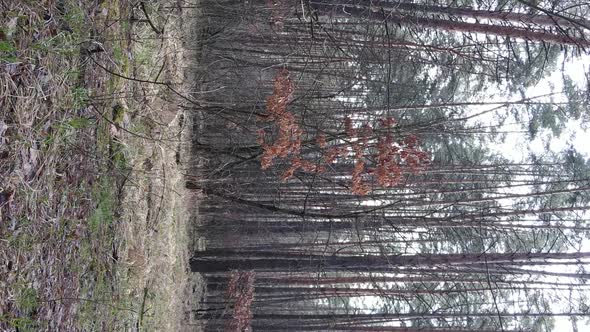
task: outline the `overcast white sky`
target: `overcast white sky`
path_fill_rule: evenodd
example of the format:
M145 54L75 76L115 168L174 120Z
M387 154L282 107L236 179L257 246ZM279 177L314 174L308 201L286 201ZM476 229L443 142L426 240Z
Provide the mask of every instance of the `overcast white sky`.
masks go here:
M579 153L590 159L590 132L584 129L582 123L577 120L571 120L567 122L565 130L557 138L548 130L541 131L531 143L524 134L507 134L506 139L490 146L492 150L512 159L517 162L525 160L526 156L530 152L540 155L547 151L546 147L555 152L562 151L572 144ZM569 76L579 87L585 89L590 71L590 55L585 55L566 62L564 66L565 75ZM554 72L535 86L527 90L527 97L543 95L553 92L561 91L563 87L561 65ZM575 330L569 317L556 317L554 332L571 332ZM586 319L580 319L577 323L577 331L590 331L590 322ZM473 119L477 121L492 124L497 122L491 112L483 118ZM502 130L522 130L522 124L513 123L507 126ZM582 251L590 251L590 238L583 243ZM560 311L565 310L557 303L561 302L556 299L556 306L553 310ZM475 107L473 112L480 112L487 109L483 107ZM518 100L522 98L515 94L511 100ZM502 100L499 96L495 96L498 100ZM561 266L562 272L565 267Z
M531 142L521 134L508 134L505 141L490 147L493 150L516 161L522 161L529 151L537 154L541 154L547 150L545 148L547 144L553 152L563 151L567 146L572 145L581 153L590 158L590 133L582 128L581 122L576 120L570 120L566 125L566 127L559 137L555 137L549 130L540 131L535 140ZM579 87L585 88L587 84L587 77L590 66L590 56L586 55L566 62L564 67L566 75L573 79ZM527 97L537 96L560 91L563 89L561 66L560 67L534 87L527 89ZM477 118L473 120L491 124L496 122L493 113L489 113L485 118ZM508 125L504 130L522 130L522 125L512 123L512 125ZM494 107L475 107L473 111L478 112ZM515 93L511 100L518 100L522 98ZM498 96L494 96L498 101L503 100ZM555 95L553 99L559 99ZM498 112L505 112L505 110L501 110Z
M555 137L550 131L540 131L536 139L531 142L525 134L508 134L504 141L489 145L490 149L516 161L524 161L530 152L540 155L545 152L547 145L552 152L559 152L572 145L581 153L590 159L590 132L583 129L580 121L572 120L567 123L565 128L559 137ZM590 56L584 56L569 61L564 65L565 73L577 83L580 88L587 88L587 74L590 68ZM537 85L527 90L527 97L538 96L562 90L562 67L558 66L556 71L543 80ZM378 308L381 301L378 297L364 297L352 299L351 303L355 307ZM570 318L566 317L556 317L554 332L571 332L575 331ZM565 312L569 293L564 293L562 297L556 292L552 309L556 312ZM523 98L515 92L514 96L507 97L504 92L492 92L492 96L487 101L495 100L499 101L518 100ZM498 122L493 113L489 113L484 116L473 119L471 124L478 122L492 125ZM506 131L527 129L523 124L512 121L506 121L508 125L501 129ZM590 331L590 321L581 317L576 323L578 331ZM559 268L559 272L575 272L576 266L561 266L543 267L547 269ZM473 107L473 115L495 107L490 105ZM583 251L590 251L590 239L583 243ZM505 108L497 111L505 113ZM561 98L553 96L556 101ZM520 295L515 294L515 299ZM521 190L528 190L526 187ZM522 308L523 311L529 308ZM558 278L553 278L554 282Z

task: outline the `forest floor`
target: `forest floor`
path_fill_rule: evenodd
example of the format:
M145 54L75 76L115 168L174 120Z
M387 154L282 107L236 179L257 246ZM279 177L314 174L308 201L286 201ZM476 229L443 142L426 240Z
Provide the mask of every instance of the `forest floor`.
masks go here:
M183 175L190 160L190 117L179 105L179 95L187 92L185 69L191 60L181 44L190 19L178 1L164 0L147 2L123 0L105 1L80 1L74 0L35 2L9 0L0 2L0 191L0 330L37 331L41 330L84 331L182 331L184 318L198 297L201 285L198 276L191 276L187 267L190 243L188 222L193 218L188 209L198 198L185 190Z

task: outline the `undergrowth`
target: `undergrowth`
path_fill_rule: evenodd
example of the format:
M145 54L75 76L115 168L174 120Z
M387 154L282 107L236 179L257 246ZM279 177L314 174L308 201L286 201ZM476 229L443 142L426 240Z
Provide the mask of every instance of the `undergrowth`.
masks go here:
M113 123L110 112L112 100L107 99L96 101L95 96L112 94L123 85L93 65L89 56L116 64L122 61L107 50L113 45L107 39L122 32L118 21L126 4L122 1L109 1L101 5L74 1L29 1L9 0L0 2L0 259L0 330L36 331L41 330L62 331L115 329L122 324L117 321L117 310L127 310L116 287L117 249L120 240L116 236L118 197L127 170L124 147L113 133ZM126 40L116 42L118 48L126 47Z

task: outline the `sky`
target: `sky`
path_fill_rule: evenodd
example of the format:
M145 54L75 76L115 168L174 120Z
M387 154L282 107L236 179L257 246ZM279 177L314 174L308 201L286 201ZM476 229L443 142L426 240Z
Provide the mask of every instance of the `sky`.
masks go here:
M550 130L541 130L532 142L524 133L507 134L503 141L490 144L489 148L499 154L516 162L525 161L530 153L541 155L546 153L548 148L551 152L560 152L571 146L588 159L590 155L590 130L586 129L590 125L585 125L579 120L568 120L562 133L558 136L553 135ZM525 90L527 97L544 95L563 90L563 74L569 77L582 89L587 89L590 72L590 55L584 55L579 57L564 60L563 56L558 61L558 65L554 71L536 85ZM523 98L516 92L506 97L506 91L501 91L501 88L490 88L490 94L485 101L497 101L502 102L508 100L516 101ZM472 119L467 125L474 125L478 122L483 124L492 125L498 122L496 115L507 112L505 108L500 109L495 113L487 113L483 116ZM566 317L556 317L554 332L564 332L575 331L570 318ZM363 307L376 308L381 300L376 297L364 297L352 300L352 305L356 307ZM507 125L499 130L506 131L519 131L526 130L522 123L527 121L518 122L513 119L506 121ZM551 309L556 312L568 311L564 304L567 294L563 294L562 300L556 298ZM578 331L590 331L590 322L586 319L579 319L576 324ZM470 112L475 114L498 107L496 105L473 106ZM561 273L566 269L575 270L575 266L552 266L544 268L550 269L558 268ZM582 251L590 252L590 238L582 242ZM553 96L554 100L560 100L565 101L565 96ZM527 191L531 188L520 189Z
M561 151L569 145L573 145L577 151L585 155L588 159L590 155L590 134L588 130L584 129L580 121L569 121L566 125L566 130L558 137L554 137L550 134L541 135L529 145L529 149L534 152L539 153L543 152L545 149L544 139L549 142L549 147L553 152ZM566 75L570 76L580 87L584 87L587 83L587 79L586 75L590 73L589 69L590 65L590 56L586 55L573 61L566 62L564 70ZM537 93L548 90L552 83L558 90L561 86L561 71L556 71L536 86L533 93ZM575 331L573 323L569 318L563 317L555 318L555 327L554 331L561 332ZM578 331L586 331L590 330L590 326L588 321L581 320L576 323ZM584 241L582 250L586 251L590 251L590 240Z
M584 128L580 120L571 120L567 122L564 130L559 137L554 136L549 130L541 130L535 139L531 142L521 134L508 134L504 142L498 142L498 144L490 146L491 149L515 161L522 161L530 151L536 154L543 154L546 150L546 146L549 146L550 150L554 152L562 151L570 145L574 146L578 152L584 154L587 158L590 157L590 131ZM565 62L564 67L565 75L569 76L579 87L583 88L588 84L587 82L590 65L590 55L586 55ZM562 90L563 86L561 67L556 70L538 83L537 85L526 90L527 96L539 96ZM497 122L494 118L494 113L488 113L485 118L479 117L473 120L491 124ZM513 123L505 127L505 130L517 130L522 129L521 125ZM474 112L479 112L494 107L474 107ZM516 100L522 99L519 95L514 94L511 99ZM503 109L498 112L505 112ZM559 61L563 62L563 58ZM556 96L555 99L559 100Z
M490 149L516 162L525 161L530 152L542 156L548 149L553 152L560 152L571 146L586 157L590 159L590 130L587 130L580 120L569 120L561 134L557 136L553 135L550 130L541 130L533 141L529 140L526 134L521 133L507 134L504 141L490 144ZM563 90L562 75L567 75L582 89L587 88L590 70L590 56L586 55L578 58L569 59L536 85L526 90L527 97L544 95ZM555 325L553 332L590 331L590 321L586 319L580 319L576 321L576 328L572 325L573 321L568 317L556 317L554 321ZM359 307L378 308L381 301L378 297L363 297L353 299L351 303L353 307ZM487 113L483 116L472 119L470 124L474 126L477 122L492 125L498 122L496 115L506 112L506 109L500 109L495 113ZM556 294L551 310L555 312L567 312L567 297L568 293ZM485 101L521 100L521 96L515 93L507 98L504 91L490 89L491 96ZM523 131L523 121L519 122L507 120L505 125L500 131ZM547 269L560 269L555 272L576 272L577 265L570 266L555 266L543 267ZM471 112L475 114L497 107L497 105L473 106ZM582 251L590 252L590 238L582 242ZM560 100L565 101L565 96L554 96L554 100ZM523 187L519 190L527 191L531 188ZM557 62L562 63L563 57ZM515 299L520 295L515 294Z
M568 120L562 133L558 136L553 135L550 130L541 130L533 141L529 141L523 134L508 134L503 142L498 142L489 146L490 149L516 162L524 161L527 155L532 152L537 155L543 155L547 150L547 146L551 152L560 152L571 145L586 158L590 158L590 132L580 120ZM564 63L563 70L560 66L553 72L535 86L526 90L527 96L538 96L562 90L563 86L562 74L569 76L579 87L585 89L588 85L590 70L590 55L584 55L578 58L570 59ZM565 332L576 331L570 318L566 317L556 317L554 332ZM586 319L580 319L575 323L578 331L590 331L590 322ZM496 123L493 112L474 120L489 124ZM506 131L515 130L522 130L521 125L512 123L501 129ZM582 251L590 251L590 238L582 242ZM488 107L474 107L472 112L477 113L492 108ZM564 310L561 304L556 304L553 310L558 311ZM515 94L511 100L518 100L522 98ZM558 63L564 62L562 57Z

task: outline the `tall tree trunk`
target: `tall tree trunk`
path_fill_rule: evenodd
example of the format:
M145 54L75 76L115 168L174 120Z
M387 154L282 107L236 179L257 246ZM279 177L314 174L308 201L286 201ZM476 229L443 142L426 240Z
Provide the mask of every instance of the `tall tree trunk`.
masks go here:
M313 8L322 14L346 17L350 16L381 21L386 21L397 24L411 26L418 26L426 28L440 29L453 32L472 33L477 33L507 37L533 41L543 42L584 47L590 46L590 41L585 38L581 37L570 36L564 33L555 33L543 31L534 31L524 28L512 26L506 26L491 24L473 23L459 22L455 21L401 14L393 11L382 11L374 7L366 9L348 5L331 5L323 3L314 3Z

